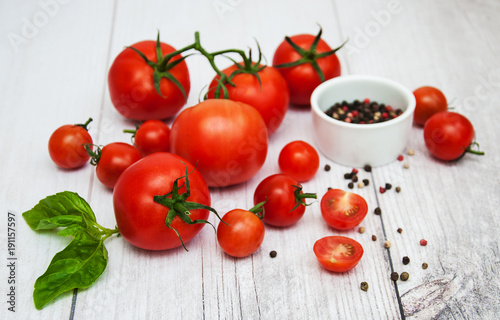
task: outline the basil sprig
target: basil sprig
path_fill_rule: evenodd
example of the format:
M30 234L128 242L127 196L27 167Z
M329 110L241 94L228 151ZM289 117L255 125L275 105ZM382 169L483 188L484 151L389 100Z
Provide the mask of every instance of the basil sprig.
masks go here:
M108 258L108 253L103 243L108 237L118 233L118 229L108 229L99 225L91 208L87 202L76 193L66 191L44 198L30 210L23 213L23 217L32 230L50 230L60 228L58 235L65 236L72 236L73 238L66 248L56 254L51 261L45 273L36 280L34 287L33 297L36 309L40 309L60 294L77 288L82 289L91 286L106 269Z

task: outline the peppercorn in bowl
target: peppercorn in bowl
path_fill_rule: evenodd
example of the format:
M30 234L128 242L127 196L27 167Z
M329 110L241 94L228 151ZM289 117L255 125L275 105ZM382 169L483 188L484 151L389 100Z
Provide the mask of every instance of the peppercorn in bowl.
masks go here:
M327 157L333 161L346 166L358 167L366 165L377 166L383 165L395 160L405 150L412 124L416 101L412 92L399 83L387 78L364 75L349 75L335 78L324 82L315 89L311 97L311 104L314 133L320 151Z

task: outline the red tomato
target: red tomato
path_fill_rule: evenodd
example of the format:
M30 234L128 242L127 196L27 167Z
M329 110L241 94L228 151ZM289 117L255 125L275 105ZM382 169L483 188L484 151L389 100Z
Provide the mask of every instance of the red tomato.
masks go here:
M335 229L342 230L350 229L360 224L367 214L368 206L364 198L359 195L338 189L331 189L325 193L321 200L321 211L323 218L329 226Z
M481 155L485 154L482 152L474 151L470 148L473 143L474 137L474 129L470 121L462 115L454 112L444 111L435 114L425 122L424 133L424 139L427 148L432 155L439 159L447 161L458 159L467 152Z
M259 217L254 213L247 210L239 209L234 209L225 214L222 219L225 223L219 223L217 230L217 239L220 246L227 254L236 257L245 257L255 252L261 245L264 239L265 231L264 225Z
M322 238L315 242L313 249L317 259L322 266L328 270L335 272L344 272L350 270L356 266L360 260L364 252L363 247L356 241L350 238L341 236L328 236L323 238Z
M162 121L154 119L155 120L148 120L141 124L137 130L124 130L124 132L133 133L134 135L134 145L140 152L144 156L157 152L168 152L170 144L169 141L170 130L169 126Z
M316 198L316 194L303 194L301 186L297 180L284 174L274 174L261 181L254 192L254 205L266 201L264 205L264 216L263 221L270 225L281 227L289 226L294 224L300 220L304 214L306 203L303 201L307 198Z
M302 182L309 180L314 177L319 167L320 160L317 151L309 144L303 141L292 141L286 145L281 151L278 159L280 170L284 173Z
M424 86L415 90L413 93L416 99L416 106L414 112L414 122L422 127L428 119L434 114L438 112L447 110L447 100L445 96L439 89L432 87L428 86Z
M266 158L268 146L268 138L266 126L259 113L256 109L244 103L223 99L210 99L182 111L175 120L171 127L170 142L171 151L192 163L197 164L197 168L211 187L219 187L231 185L247 181L255 175L263 165Z
M235 101L239 101L250 105L258 110L265 122L268 130L268 134L271 134L278 129L288 109L289 99L289 91L285 80L277 69L269 66L267 66L256 74L240 73L234 76L231 80L235 85L225 84L228 92L228 99ZM213 99L215 95L215 89L217 85L217 80L221 77L217 76L212 80L208 94L208 98ZM233 65L222 72L229 75L239 68ZM224 95L221 89L219 98L223 98Z
M148 156L138 161L125 170L116 183L113 194L113 204L117 225L121 235L128 242L137 247L149 250L164 250L178 247L183 244L180 239L185 243L189 241L202 230L205 223L188 224L181 219L182 212L178 212L175 208L185 208L186 204L173 191L174 182L178 184L178 193L186 195L189 180L189 193L185 201L201 204L210 207L210 196L208 188L201 174L189 163L184 159L174 154L160 152ZM210 212L206 209L195 209L190 211L189 215L184 214L183 218L193 221L201 220L206 221ZM173 210L158 202L158 196L169 195L166 200L176 200ZM170 223L170 227L166 224L167 218ZM186 179L186 170L190 173ZM177 230L178 236L173 229Z
M309 105L312 92L316 87L324 81L341 75L341 70L340 62L334 53L323 57L316 57L323 53L332 51L329 45L323 40L319 39L316 48L310 48L316 37L308 34L302 34L293 36L289 38L294 44L303 49L303 53L297 50L285 40L279 45L274 54L273 61L273 66L278 68L278 69L285 79L288 85L290 92L290 103L300 105ZM307 62L290 67L277 67L280 65L291 63L304 58L308 59ZM322 71L324 77L323 81L314 67L312 63L317 63L318 68Z
M186 102L186 98L190 90L190 79L187 64L183 61L164 72L168 73L180 83L185 92L185 96L180 88L171 80L163 77L160 81L160 89L163 96L158 93L155 88L154 74L163 71L158 69L157 60L156 41L143 41L130 46L143 53L142 54L155 65L151 67L137 52L130 48L124 49L115 59L108 73L108 83L111 100L118 112L127 118L140 120L163 119L171 117L177 113ZM176 48L161 42L162 55L174 52ZM181 58L181 55L176 55L171 60L173 62Z
M87 126L93 119L89 119L86 124L76 125L64 125L55 130L49 139L48 146L49 154L53 162L59 167L67 169L72 169L81 167L88 161L90 157L87 152L85 147L86 143L92 145L93 141L87 130Z
M114 188L116 182L124 170L137 161L142 158L139 150L132 145L120 142L114 142L116 143L111 143L98 150L96 154L93 154L92 164L96 165L96 175L99 181L107 187L110 188Z

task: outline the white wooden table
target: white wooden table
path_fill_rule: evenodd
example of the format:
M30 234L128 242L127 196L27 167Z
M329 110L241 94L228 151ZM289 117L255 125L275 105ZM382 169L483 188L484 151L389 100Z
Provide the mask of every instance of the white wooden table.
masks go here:
M18 1L1 0L0 5L0 116L2 127L0 169L0 261L0 319L407 319L498 319L500 311L500 260L499 219L500 194L498 136L500 89L500 4L497 0L351 1L220 0L200 1L76 1L63 0ZM371 187L353 190L366 198L371 209L362 224L367 232L337 232L323 223L318 202L307 208L304 218L295 226L283 229L267 228L264 243L257 253L243 259L234 259L221 252L212 229L207 226L189 245L189 253L181 248L163 252L148 252L134 248L120 238L108 239L109 265L103 274L91 288L64 294L39 311L32 302L33 283L45 270L54 254L62 249L71 239L31 231L20 215L44 197L65 190L77 192L89 202L103 226L114 227L112 192L99 183L92 166L69 172L56 168L47 154L48 137L58 126L94 119L89 132L100 146L115 141L131 141L121 130L133 126L113 109L107 87L107 72L113 59L126 46L145 39L154 39L159 30L163 41L179 48L194 41L194 31L200 31L202 44L210 50L255 47L256 38L269 62L285 35L318 32L318 23L323 29L323 38L333 47L349 39L348 45L338 52L344 74L366 74L384 76L400 82L412 90L426 84L441 88L456 111L468 117L476 128L476 138L487 155L480 157L469 155L456 162L442 163L432 158L424 146L422 128L413 127L408 147L417 153L406 159L411 167L405 170L399 160L373 170L371 174L361 171L361 177L370 179ZM300 138L314 145L310 110L291 107L281 128L270 138L270 148L264 167L253 179L239 186L211 190L213 206L222 214L233 208L251 208L253 191L262 178L278 171L277 155L286 143ZM319 266L311 248L318 238L338 233L361 242L366 252L356 268L344 274L332 274ZM321 168L314 179L304 184L304 190L322 195L330 187L348 189L343 174L352 170L321 157ZM203 58L188 59L192 88L186 107L194 105L214 74ZM9 277L7 242L7 213L15 214L15 313L8 311ZM409 281L390 281L391 271L410 273ZM403 189L379 194L378 187L388 182ZM380 217L372 213L377 205L384 211ZM359 288L364 280L370 285L366 293ZM410 256L411 264L403 265L402 256ZM418 245L421 238L429 240L426 248ZM392 241L390 249L383 248L384 240ZM269 251L277 250L277 258L270 258ZM322 169L327 163L333 167L328 173ZM421 268L423 261L429 264L427 271Z

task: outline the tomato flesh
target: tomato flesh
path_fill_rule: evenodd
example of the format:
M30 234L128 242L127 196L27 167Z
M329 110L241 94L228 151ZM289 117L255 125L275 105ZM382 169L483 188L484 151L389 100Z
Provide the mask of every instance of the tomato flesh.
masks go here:
M314 245L313 250L319 263L325 268L330 271L337 272L345 272L355 267L358 263L363 255L364 251L360 243L350 238L341 236L327 236L316 241Z
M322 216L328 225L337 230L345 230L350 229L360 224L367 214L368 208L366 200L362 197L360 195L348 192L338 189L331 189L321 198L321 210Z

